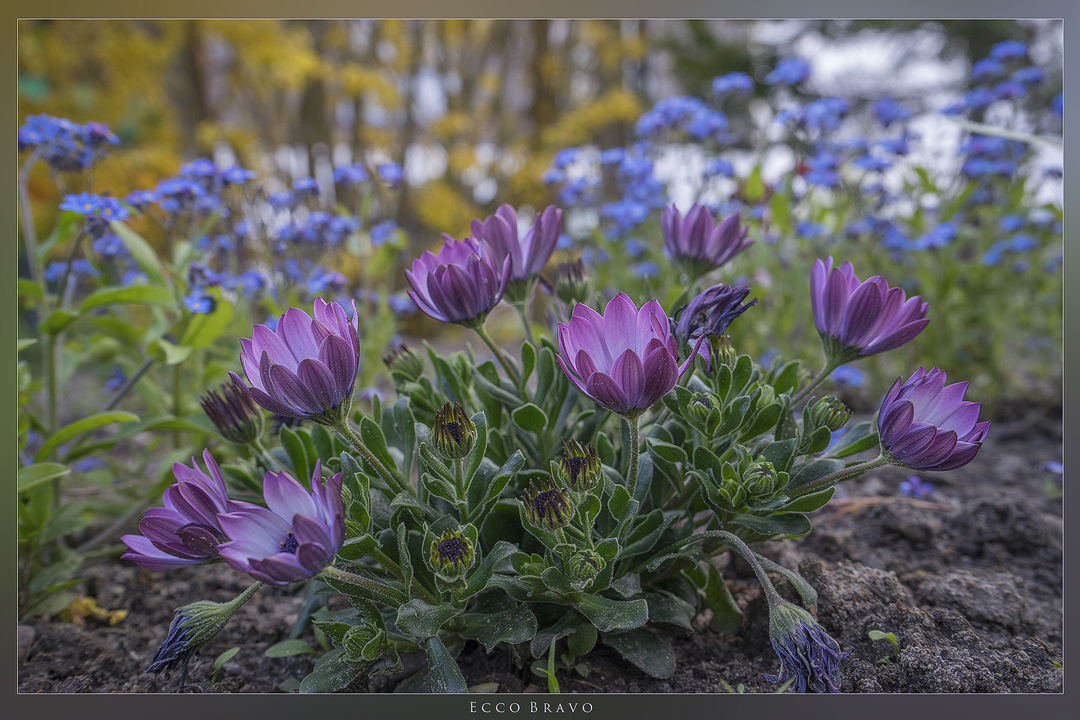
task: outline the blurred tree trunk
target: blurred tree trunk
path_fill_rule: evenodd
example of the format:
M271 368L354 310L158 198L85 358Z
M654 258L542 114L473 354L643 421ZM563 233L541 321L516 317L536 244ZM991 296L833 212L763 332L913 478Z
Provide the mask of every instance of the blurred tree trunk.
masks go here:
M405 71L405 80L402 84L404 91L401 98L401 104L404 114L404 122L400 135L394 161L404 169L407 151L415 140L417 126L412 106L415 92L414 84L423 58L423 46L424 20L410 20L411 30L408 50L409 56ZM400 186L396 216L396 223L408 232L415 233L420 230L412 204L412 194L407 181L403 179Z
M542 130L554 123L558 113L557 104L558 88L555 81L555 63L551 55L548 41L551 24L550 20L531 20L534 49L531 65L532 84L534 92L530 116L533 126L530 148L533 152L541 149L541 138Z
M210 113L207 101L207 84L204 75L200 57L202 50L202 35L199 28L199 21L189 19L186 24L183 43L180 47L168 86L168 94L176 111L181 140L181 152L184 157L191 158L202 152L198 137L198 126L210 118Z
M302 93L298 121L294 129L294 142L302 144L310 151L316 144L322 143L330 147L330 127L327 114L327 95L325 81L321 76L315 75L309 79ZM328 20L310 20L305 23L311 36L314 50L319 56L323 56L325 51L324 39Z

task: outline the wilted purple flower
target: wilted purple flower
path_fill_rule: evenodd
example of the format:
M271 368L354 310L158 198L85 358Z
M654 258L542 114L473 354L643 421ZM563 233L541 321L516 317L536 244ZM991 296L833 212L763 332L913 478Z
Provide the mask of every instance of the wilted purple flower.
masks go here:
M692 346L699 337L720 338L734 320L758 302L756 298L745 304L741 304L751 290L747 285L732 285L717 284L707 289L692 299L685 309L676 312L677 322L675 333L679 338ZM711 369L712 359L709 345L701 344L697 352L704 358Z
M770 635L772 646L782 661L779 673L774 676L766 674L765 679L773 683L781 683L793 680L792 690L801 693L838 693L840 680L840 661L851 654L840 652L839 646L807 611L793 604L782 601L770 608Z
M532 227L519 240L517 212L510 204L499 206L495 214L482 221L474 218L471 225L472 237L486 242L492 250L490 261L493 267L501 267L506 259L510 259L511 267L510 281L507 290L510 302L526 300L537 278L555 250L555 246L562 231L562 210L551 205L535 217Z
M645 303L639 310L625 293L620 293L607 304L603 315L581 303L575 305L569 323L559 323L558 330L560 352L556 357L565 374L578 389L599 404L618 414L629 417L637 416L673 389L678 379L690 366L692 355L680 366L677 361L678 348L667 317L659 303L655 300Z
M752 244L755 240L747 238L747 229L740 230L738 213L732 214L717 225L706 208L695 203L683 218L675 206L666 207L661 215L661 226L668 252L676 264L693 280L713 269L723 265Z
M341 490L343 477L340 472L322 483L320 461L316 461L312 477L310 493L296 480L287 473L266 473L262 489L267 508L255 506L219 515L218 519L229 539L218 548L219 554L231 568L266 583L280 586L309 579L327 567L344 542L345 536Z
M872 355L896 348L914 338L930 322L925 316L928 310L928 303L922 302L918 295L908 299L901 288L890 288L883 278L877 275L860 282L849 262L836 269L832 268L832 256L825 262L816 259L811 276L811 302L816 326L825 346L825 352L833 364L841 364L862 356Z
M935 367L929 373L921 367L905 382L899 377L881 402L877 421L882 454L898 465L917 470L932 471L952 470L967 464L975 457L990 427L990 421L977 423L981 404L962 400L968 384L963 382L946 386L946 373Z
M198 563L218 555L217 546L227 538L218 519L218 514L256 507L247 503L229 500L221 469L207 449L202 455L208 472L202 471L193 457L191 468L179 463L173 464L173 472L178 482L164 492L164 507L149 509L139 524L140 535L126 535L121 538L130 550L122 556L145 568L155 570Z
M444 233L444 244L438 255L425 251L421 257L414 259L411 269L404 271L412 289L408 294L421 310L434 319L470 326L478 326L501 300L509 282L512 269L512 259L507 255L499 267L490 262L494 252L484 241L473 238L457 241Z
M359 366L360 350L355 301L351 321L343 306L317 298L314 302L314 319L301 309L291 308L279 319L275 331L263 325L255 325L251 339L242 339L241 363L250 384L248 391L257 403L274 414L332 424L348 412ZM234 380L241 381L235 373L230 373Z

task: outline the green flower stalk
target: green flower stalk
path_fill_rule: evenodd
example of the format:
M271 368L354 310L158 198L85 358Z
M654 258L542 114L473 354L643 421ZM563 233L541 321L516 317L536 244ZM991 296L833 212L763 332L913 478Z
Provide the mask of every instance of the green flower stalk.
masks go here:
M529 522L535 527L550 532L556 532L569 524L573 517L575 508L568 492L561 488L557 487L550 477L546 480L541 480L538 487L533 481L525 491L522 501Z
M432 430L432 442L437 451L444 457L451 460L456 460L466 457L472 449L476 440L476 430L475 425L469 417L460 403L453 403L447 402L441 409L436 412L434 426Z
M197 601L177 609L165 640L156 653L147 671L158 674L164 671L167 677L178 665L182 668L182 676L178 692L182 692L186 679L189 661L194 654L220 632L239 608L251 598L263 583L258 581L235 599L225 603L217 603L209 601Z

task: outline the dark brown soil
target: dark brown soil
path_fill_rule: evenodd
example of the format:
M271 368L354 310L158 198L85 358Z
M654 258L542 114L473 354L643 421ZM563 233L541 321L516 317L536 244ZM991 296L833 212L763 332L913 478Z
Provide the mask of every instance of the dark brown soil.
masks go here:
M1062 692L1062 530L1061 477L1045 473L1043 463L1061 460L1061 410L1046 409L998 421L975 462L956 471L923 475L934 485L933 495L922 501L901 496L897 486L909 473L889 467L840 487L832 503L813 515L815 531L801 540L765 544L763 554L798 570L818 589L817 619L851 656L842 664L844 692ZM129 609L129 616L113 628L89 618L84 627L53 619L35 619L20 627L20 692L162 692L175 690L179 679L145 673L177 606L199 599L229 600L246 587L246 579L222 565L150 573L114 560L88 568L84 591L106 609ZM721 558L723 572L747 619L734 637L712 630L708 611L695 618L695 632L673 627L659 629L673 644L678 665L669 680L651 678L602 644L582 659L588 675L559 673L562 692L726 692L724 684L751 692L775 691L762 674L777 672L779 662L768 641L768 617L751 571L743 563ZM207 692L271 692L292 690L314 664L315 655L276 659L264 656L267 647L287 638L303 601L298 590L263 588L190 666L189 690ZM546 682L517 667L507 650L488 655L471 641L458 659L468 684L497 683L499 692L547 692ZM348 691L392 691L397 679L357 680ZM213 677L213 659L234 646L241 650ZM899 653L889 640L869 640L871 629L896 635ZM797 595L781 581L780 590L793 601ZM421 664L409 656L405 667L415 670ZM315 645L310 629L303 638Z

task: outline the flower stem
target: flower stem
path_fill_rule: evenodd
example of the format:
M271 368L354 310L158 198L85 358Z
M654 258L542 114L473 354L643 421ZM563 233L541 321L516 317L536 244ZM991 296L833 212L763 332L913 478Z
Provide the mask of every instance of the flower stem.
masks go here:
M765 594L770 613L778 602L784 602L772 583L764 569L756 558L754 554L741 538L727 531L719 530L715 531L717 536L724 540L726 544L735 549L752 568Z
M453 466L455 478L455 488L458 500L457 506L460 513L460 520L468 523L469 515L467 493L463 470L463 461L460 457L453 460Z
M395 467L392 472L381 462L363 442L350 425L347 418L342 418L340 422L334 427L364 458L376 471L379 476L396 493L406 493L415 495L415 491L410 484L400 477L400 473Z
M150 368L156 362L156 358L151 357L144 362L137 370L134 374L130 376L103 409L103 411L107 411L112 410L129 391L134 385Z
M373 558L386 570L403 582L404 582L404 574L399 564L392 560L377 547L369 547L368 554ZM427 603L438 605L440 600L437 598L414 577L412 580L411 587L413 594L420 595Z
M793 498L807 494L827 485L854 478L874 468L891 464L891 460L882 455L872 460L847 467L796 488L785 493Z
M498 361L502 366L507 375L520 391L522 383L519 376L510 364L501 349L493 342L482 323L474 327L474 329L483 341L493 353Z
M640 449L639 428L639 416L625 417L628 428L630 441L630 445L629 449L630 453L628 474L627 479L627 488L631 499L635 497L638 475L638 470Z
M536 342L531 323L528 317L527 308L527 299L513 304L520 317L529 343L535 346Z
M827 360L823 367L810 383L799 391L792 399L791 403L792 407L799 401L805 397L812 390L829 376L840 364L834 361Z
M399 604L407 603L407 598L404 593L397 589L368 578L341 570L333 566L328 566L320 574L326 579L332 579L362 588L378 595L384 596Z
M263 586L263 582L257 581L233 600L228 603L233 613L243 605Z

